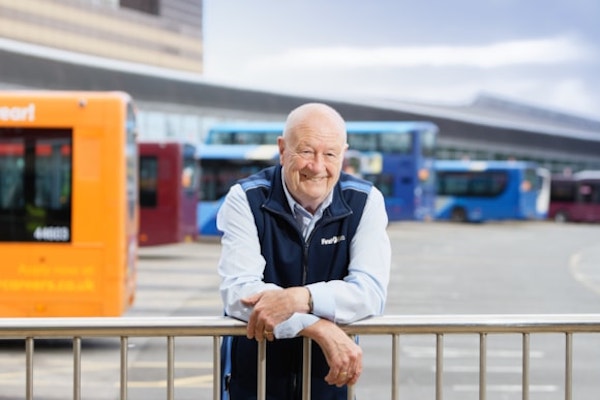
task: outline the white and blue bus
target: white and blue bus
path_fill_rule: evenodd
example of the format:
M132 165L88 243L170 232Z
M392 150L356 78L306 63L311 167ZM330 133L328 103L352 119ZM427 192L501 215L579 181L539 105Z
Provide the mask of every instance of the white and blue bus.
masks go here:
M435 164L436 178L436 220L447 220L459 222L481 222L489 220L529 220L546 218L548 212L550 189L550 174L547 169L538 167L535 163L518 161L481 161L459 160L437 160Z
M438 127L430 122L376 121L352 121L346 123L349 149L346 155L344 170L370 181L381 190L385 198L386 208L390 221L405 220L432 220L434 215L434 160L435 146ZM200 234L214 234L212 222L221 197L235 180L246 176L262 167L279 162L276 144L285 127L283 123L255 123L220 124L213 126L208 132L205 143L198 154L201 169L202 189L203 196L200 201L198 218ZM211 189L219 187L218 191Z
M200 167L200 192L197 210L197 223L199 236L211 236L220 234L216 227L216 215L230 187L238 180L257 172L265 167L279 163L278 145L240 145L236 146L215 144L217 145L203 145L198 149L197 156Z

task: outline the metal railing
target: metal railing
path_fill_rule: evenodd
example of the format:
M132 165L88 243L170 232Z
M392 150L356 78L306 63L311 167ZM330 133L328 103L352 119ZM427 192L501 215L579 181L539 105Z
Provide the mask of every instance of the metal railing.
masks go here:
M348 335L385 335L391 337L391 399L399 400L399 340L402 335L422 334L435 335L435 399L441 400L443 396L442 386L443 382L444 336L452 334L479 334L479 399L484 400L486 396L487 354L487 335L509 333L522 335L522 400L529 400L530 374L530 335L542 333L559 333L565 336L564 367L564 399L571 400L573 389L573 335L579 333L600 333L600 314L561 314L555 315L434 315L383 316L361 321L344 327ZM73 400L80 400L82 372L81 365L81 338L100 337L120 338L120 399L126 400L128 395L128 340L133 337L167 337L167 399L174 400L174 341L176 337L213 337L213 400L219 400L221 391L220 350L221 337L229 335L236 336L245 335L245 323L225 317L124 317L120 318L14 318L0 319L0 339L25 339L26 347L26 400L33 400L34 342L40 338L71 338L73 343ZM258 399L265 399L266 344L259 344L258 365ZM310 399L310 339L305 339L303 378L303 399ZM354 388L349 388L348 398L354 398Z

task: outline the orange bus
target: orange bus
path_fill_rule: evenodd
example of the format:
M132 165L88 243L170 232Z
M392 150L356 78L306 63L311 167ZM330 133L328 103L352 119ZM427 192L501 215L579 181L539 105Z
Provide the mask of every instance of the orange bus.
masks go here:
M145 141L139 143L140 215L140 227L138 239L140 246L150 246L195 241L198 235L197 226L198 186L198 167L196 161L196 146L188 143L172 142L157 142Z
M0 91L0 256L0 317L57 317L120 316L133 304L136 282L137 237L139 220L137 130L133 102L129 95L119 92L15 91Z

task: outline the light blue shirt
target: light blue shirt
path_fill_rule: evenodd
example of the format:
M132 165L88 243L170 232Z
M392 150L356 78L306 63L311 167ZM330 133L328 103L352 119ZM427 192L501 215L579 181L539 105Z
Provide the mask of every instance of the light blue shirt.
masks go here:
M391 264L391 247L386 228L388 223L383 197L380 191L373 187L367 199L361 220L350 246L350 255L349 274L342 280L334 280L306 285L313 298L313 314L296 313L275 327L273 335L277 338L289 338L298 336L299 332L322 318L341 324L351 323L370 316L381 315L384 310ZM261 248L253 216L245 194L240 184L232 186L217 216L217 228L224 232L221 242L222 248L218 268L221 279L220 291L227 315L246 321L249 319L252 309L241 303L240 299L265 290L282 290L280 286L263 281L266 262L261 254ZM332 193L311 217L292 197L285 188L286 196L304 237L308 236L332 200Z

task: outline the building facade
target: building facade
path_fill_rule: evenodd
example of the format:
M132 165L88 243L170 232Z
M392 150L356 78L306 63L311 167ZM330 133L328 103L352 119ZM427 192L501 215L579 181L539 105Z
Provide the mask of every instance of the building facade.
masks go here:
M201 74L203 70L202 25L202 0L0 0L0 38L13 41L117 60Z

